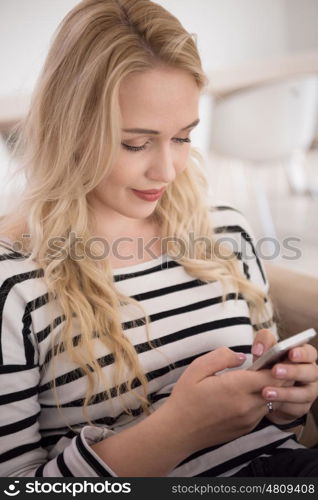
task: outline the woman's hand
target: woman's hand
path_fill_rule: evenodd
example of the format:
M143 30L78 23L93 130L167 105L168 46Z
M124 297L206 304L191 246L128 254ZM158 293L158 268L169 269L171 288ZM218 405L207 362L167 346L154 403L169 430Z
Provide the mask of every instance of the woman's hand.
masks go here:
M317 351L310 343L303 346L294 348L289 351L288 356L288 360L274 365L271 371L273 376L276 380L281 382L280 386L275 384L275 387L267 384L262 391L262 395L265 401L272 401L274 410L271 414L266 415L271 422L278 424L286 424L306 414L309 410L312 404L318 395L318 367L316 363L318 355ZM257 344L263 345L263 352L265 352L277 342L268 330L261 330L256 337L253 346Z
M280 387L276 387L266 386L261 393L266 401L272 401L274 410L267 418L274 423L281 424L288 423L306 414L309 410L318 395L318 367L316 363L317 359L317 351L310 343L303 346L291 349L288 355L288 362L280 363L276 365L272 368L272 374L278 380L283 380L288 383L289 387L285 384Z
M230 370L223 372L226 368L239 367L244 360L245 355L240 359L237 353L223 346L197 358L190 364L177 381L170 396L164 405L165 417L173 434L187 449L188 454L204 448L233 440L252 431L268 412L262 396L262 390L265 386L275 387L282 383L272 376L271 370L263 370L256 372L245 370Z

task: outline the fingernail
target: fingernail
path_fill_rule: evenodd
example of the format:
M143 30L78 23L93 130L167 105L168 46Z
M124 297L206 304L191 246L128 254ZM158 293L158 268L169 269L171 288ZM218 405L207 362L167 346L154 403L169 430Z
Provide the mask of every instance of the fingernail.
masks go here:
M268 399L275 399L277 396L278 395L276 391L272 390L269 390L265 392L265 397Z
M256 343L252 348L252 354L258 356L259 356L263 353L264 349L264 348L263 344L259 343Z
M292 351L292 359L295 360L299 360L301 358L301 354L300 350L296 349L297 350Z
M275 369L275 375L279 377L283 377L287 375L287 372L286 368L285 368L281 366L277 366Z
M242 353L238 352L240 353L236 353L236 356L239 361L245 361L246 359L246 354Z

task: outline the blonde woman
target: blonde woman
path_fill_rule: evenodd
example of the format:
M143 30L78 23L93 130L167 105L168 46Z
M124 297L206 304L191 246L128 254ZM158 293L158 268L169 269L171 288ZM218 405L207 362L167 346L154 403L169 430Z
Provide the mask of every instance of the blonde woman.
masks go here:
M197 153L190 147L190 132L197 125L199 96L206 83L193 35L188 34L173 15L149 0L85 0L72 9L60 25L36 87L28 115L20 127L16 153L26 182L12 209L1 221L1 357L0 470L2 476L167 476L318 475L318 450L307 450L298 443L292 428L303 420L318 392L317 352L310 344L290 351L290 362L254 373L246 370L253 359L278 340L264 272L244 217L230 207L209 207L207 185ZM287 464L283 471L276 463Z

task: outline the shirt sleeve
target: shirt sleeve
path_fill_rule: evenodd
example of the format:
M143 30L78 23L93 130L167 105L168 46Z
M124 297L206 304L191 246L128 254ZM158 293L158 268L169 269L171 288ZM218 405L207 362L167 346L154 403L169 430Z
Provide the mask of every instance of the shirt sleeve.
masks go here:
M40 374L38 362L38 353L31 321L28 321L27 304L19 289L17 275L9 275L2 259L1 263L0 286L0 466L0 477L104 477L117 475L99 457L92 449L91 445L116 433L106 427L84 426L81 431L70 440L66 440L66 444L58 455L51 459L48 458L48 452L41 444L41 435L39 421L41 408L38 397L38 390L40 382Z

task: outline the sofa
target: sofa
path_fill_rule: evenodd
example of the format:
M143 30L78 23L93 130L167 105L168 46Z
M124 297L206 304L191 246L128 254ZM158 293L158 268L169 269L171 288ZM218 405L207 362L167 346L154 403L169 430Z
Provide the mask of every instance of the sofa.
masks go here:
M318 333L318 277L314 277L272 264L265 264L265 266L270 287L270 294L274 307L275 313L278 323L278 333L281 338L285 338L309 328L314 328ZM318 397L312 407L307 419L306 425L301 431L299 428L299 439L301 443L308 447L318 447ZM318 349L318 336L310 342Z

